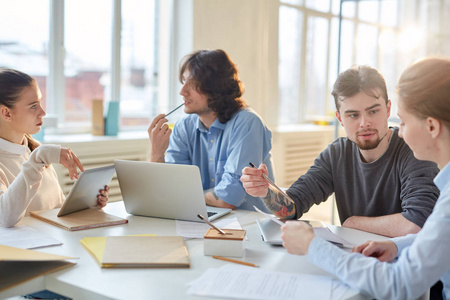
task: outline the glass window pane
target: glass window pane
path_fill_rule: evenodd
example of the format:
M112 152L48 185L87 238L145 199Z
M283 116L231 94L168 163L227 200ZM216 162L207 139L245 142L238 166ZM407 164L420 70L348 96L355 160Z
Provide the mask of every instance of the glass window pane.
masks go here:
M353 55L354 53L354 38L355 40L354 31L355 26L352 21L343 19L342 23L341 36L341 41L340 64L340 68L339 73L351 67L354 63Z
M280 108L279 114L280 123L297 123L299 119L300 87L301 52L303 31L303 13L297 9L281 6L279 13L279 86Z
M38 0L34 1L24 0L17 0L13 1L5 0L0 0L0 66L17 69L30 75L35 78L39 85L43 96L43 107L46 108L46 82L49 70L48 55L49 25L49 0Z
M332 5L332 13L336 15L339 15L340 5L340 0L332 0L331 7Z
M121 56L121 100L120 107L121 125L126 126L130 129L135 126L148 126L151 117L155 116L159 111L169 111L169 107L158 107L157 98L157 78L155 42L155 1L125 0L122 3L122 40L121 45L122 49Z
M338 55L338 43L339 33L338 35L339 29L339 18L333 18L332 21L330 41L330 49L329 68L328 85L329 91L326 96L327 96L328 102L327 110L327 114L333 116L335 109L334 99L331 95L332 89L333 89L333 85L337 77L338 73L337 59Z
M377 67L378 63L377 55L378 51L378 31L377 27L371 25L363 24L359 24L358 28L357 37L356 44L357 42L356 57L356 64L363 65L368 65L373 67Z
M342 13L343 17L350 18L351 18L355 17L356 5L356 3L352 1L344 1L342 5Z
M358 18L361 20L374 23L379 21L379 17L379 13L378 15L379 9L379 2L377 1L358 1Z
M330 10L330 0L306 0L306 7L312 9L323 12L329 12Z
M305 96L306 103L305 112L308 117L314 117L314 115L322 115L326 114L326 104L325 106L326 96L327 76L326 77L328 42L328 20L320 17L311 17L308 18L306 58L306 64L305 69L307 72L305 90L306 91Z
M388 26L397 26L398 24L398 20L399 2L396 0L385 0L381 2L381 13L380 20L381 24Z
M112 6L110 0L66 0L65 3L65 66L66 88L66 102L65 109L66 125L76 125L72 123L83 123L90 124L91 120L92 99L98 99L111 100L106 98L105 91L109 90L111 55L111 38Z

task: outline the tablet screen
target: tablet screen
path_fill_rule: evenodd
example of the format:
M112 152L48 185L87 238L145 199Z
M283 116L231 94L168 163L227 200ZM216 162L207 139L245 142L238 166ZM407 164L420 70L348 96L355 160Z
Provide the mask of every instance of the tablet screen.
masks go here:
M104 186L110 183L115 173L115 169L114 165L90 169L82 172L77 180L74 184L71 190L59 212L57 217L63 216L78 211L92 207L97 206L97 195L99 194L99 190L104 188Z

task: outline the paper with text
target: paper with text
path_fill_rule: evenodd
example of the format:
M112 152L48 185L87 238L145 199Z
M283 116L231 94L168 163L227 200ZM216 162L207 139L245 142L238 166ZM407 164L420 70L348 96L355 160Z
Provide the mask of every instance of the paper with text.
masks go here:
M270 271L249 267L232 264L228 264L220 268L209 269L198 279L190 283L187 293L191 295L220 297L222 298L247 299L282 300L307 299L318 300L331 299L332 283L333 279L331 277Z

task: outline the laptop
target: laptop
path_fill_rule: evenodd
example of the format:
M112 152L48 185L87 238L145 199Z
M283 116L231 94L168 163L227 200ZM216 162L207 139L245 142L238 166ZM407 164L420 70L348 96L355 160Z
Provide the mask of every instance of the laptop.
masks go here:
M89 169L81 173L79 177L75 182L70 192L64 202L57 215L59 217L75 212L97 206L97 195L99 194L99 190L104 188L104 186L110 183L115 173L115 169L114 165L107 166Z
M282 233L280 228L281 226L269 218L267 218L262 221L256 219L256 221L261 233L262 240L267 243L273 245L282 245L283 242L281 238ZM307 223L312 226L316 235L342 248L351 248L355 245L353 245L342 238L338 236L329 230L327 226L323 222L319 221L309 220L300 220Z
M184 165L121 160L115 160L114 162L121 191L126 211L130 214L144 216L200 222L202 222L196 215L208 216L209 221L219 218L229 213L231 209L206 206L201 180L199 168L193 165Z

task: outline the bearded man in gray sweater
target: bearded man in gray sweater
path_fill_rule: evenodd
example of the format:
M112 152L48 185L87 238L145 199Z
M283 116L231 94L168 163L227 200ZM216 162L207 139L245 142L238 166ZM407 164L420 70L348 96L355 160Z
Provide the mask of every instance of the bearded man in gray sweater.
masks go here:
M335 100L337 118L346 131L347 137L337 139L320 154L306 174L302 176L287 190L287 194L295 201L292 203L276 190L270 189L267 181L262 177L262 173L267 174L267 169L262 163L257 170L246 166L242 171L241 181L248 194L261 198L267 208L278 217L289 219L299 219L311 206L325 201L334 193L342 226L392 237L401 236L419 231L432 211L439 194L433 180L439 170L435 163L417 160L408 146L398 135L398 128L388 127L388 120L391 110L391 102L388 97L385 80L377 70L366 66L356 66L340 74L335 82L332 94Z

